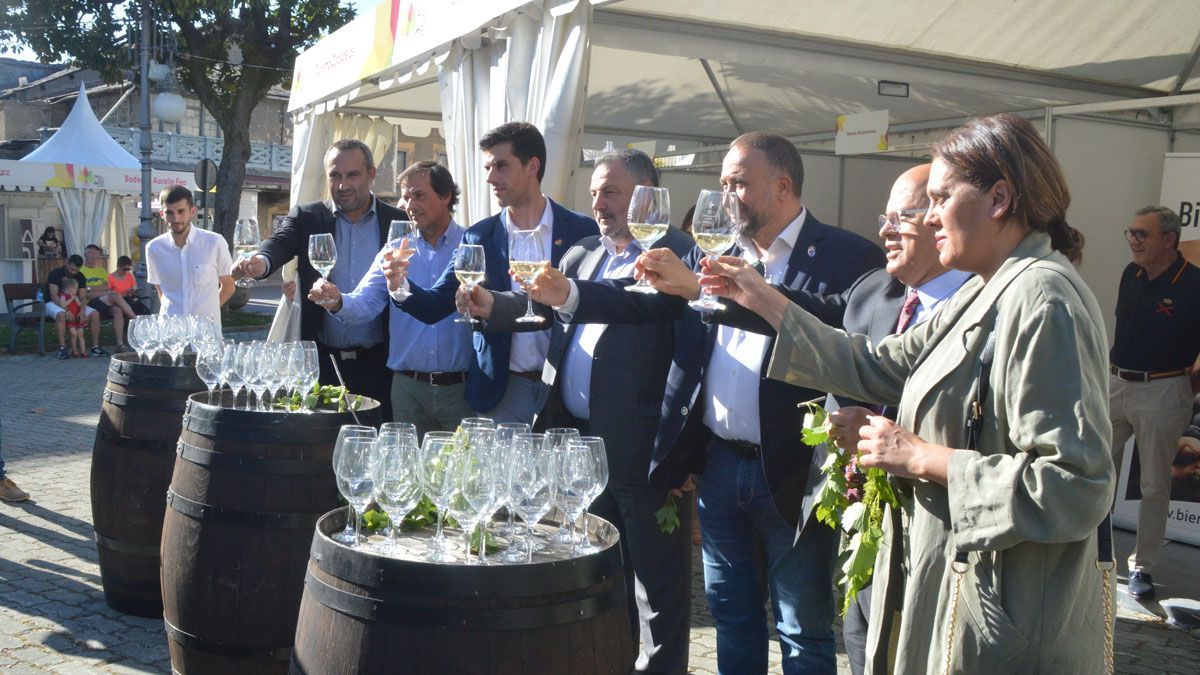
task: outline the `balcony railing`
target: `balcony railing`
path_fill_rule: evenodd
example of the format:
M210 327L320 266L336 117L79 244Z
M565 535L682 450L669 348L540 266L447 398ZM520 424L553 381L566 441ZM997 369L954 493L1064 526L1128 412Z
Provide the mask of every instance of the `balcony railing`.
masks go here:
M151 157L152 161L177 163L191 166L205 157L219 163L223 154L223 139L206 136L197 136L160 132L151 132ZM291 170L292 147L280 144L252 142L250 155L246 170L289 174ZM105 126L105 130L123 147L136 157L140 156L140 130ZM49 138L57 129L43 128L41 132L43 142Z

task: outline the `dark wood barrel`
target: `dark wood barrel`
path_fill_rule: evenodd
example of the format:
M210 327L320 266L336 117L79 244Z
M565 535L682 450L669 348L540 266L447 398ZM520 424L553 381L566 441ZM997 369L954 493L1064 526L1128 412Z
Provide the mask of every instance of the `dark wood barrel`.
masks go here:
M625 675L633 670L634 652L627 611L621 555L615 527L593 515L594 531L606 547L596 554L524 564L476 566L428 563L422 560L386 557L351 549L328 538L345 525L345 508L323 516L314 535L296 634L290 672L307 675L401 672L408 674L533 674L556 673Z
M319 517L340 503L330 460L340 425L355 423L350 413L319 412L310 414L245 411L205 404L205 396L197 393L188 403L169 490L161 540L163 613L173 669L180 673L282 673L288 670L311 533ZM378 403L367 398L357 414L364 424L378 424Z
M192 354L181 367L142 364L135 353L121 353L112 357L93 449L90 484L93 521L102 584L107 604L119 612L158 619L162 614L159 547L166 493L175 459L175 448L181 429L181 421L188 395L206 389L196 374Z

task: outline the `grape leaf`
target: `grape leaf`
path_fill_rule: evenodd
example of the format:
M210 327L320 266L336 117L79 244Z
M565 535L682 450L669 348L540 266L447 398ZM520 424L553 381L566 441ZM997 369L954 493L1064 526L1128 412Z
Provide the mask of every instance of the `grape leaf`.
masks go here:
M654 513L655 518L662 532L666 534L672 534L681 524L678 515L678 510L675 501L675 497L673 493L668 492L667 497L662 507Z

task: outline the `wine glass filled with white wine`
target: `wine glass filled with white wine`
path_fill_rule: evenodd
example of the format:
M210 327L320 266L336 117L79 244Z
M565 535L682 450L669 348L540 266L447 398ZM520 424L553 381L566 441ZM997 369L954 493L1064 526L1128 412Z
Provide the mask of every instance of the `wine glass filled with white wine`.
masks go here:
M469 293L475 286L483 281L486 273L484 248L480 245L470 244L463 244L458 247L454 262L454 269L456 277ZM468 308L455 321L461 323L471 323L475 320L470 316Z
M692 233L697 246L712 260L732 247L736 237L736 229L740 220L740 203L735 193L710 190L701 190L695 207L692 225ZM722 310L723 306L710 294L704 291L699 299L689 302L689 306L698 310L715 311Z
M260 235L256 221L252 219L239 219L236 224L233 238L234 252L241 259L248 260L257 252L260 244ZM245 276L235 282L238 287L250 287L255 285L258 280L249 276Z
M540 229L524 230L517 229L510 232L510 268L517 276L527 295L527 312L515 320L520 323L532 323L544 321L542 317L534 313L530 288L534 279L549 261L549 256L545 248L545 241Z
M308 245L308 252L310 264L320 273L322 277L327 278L329 274L336 264L337 258L337 252L333 234L329 233L310 234Z
M628 211L628 226L633 237L643 251L649 251L655 242L665 234L670 226L670 209L669 194L666 188L639 185L634 188ZM633 285L625 287L629 291L651 293L657 292L644 277Z

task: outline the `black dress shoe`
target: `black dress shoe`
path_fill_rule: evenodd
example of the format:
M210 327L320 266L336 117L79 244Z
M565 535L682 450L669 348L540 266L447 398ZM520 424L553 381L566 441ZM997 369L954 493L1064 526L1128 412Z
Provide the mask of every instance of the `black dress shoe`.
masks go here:
M1153 598L1155 594L1152 577L1149 573L1135 570L1129 574L1128 589L1130 594L1135 598L1140 600Z

